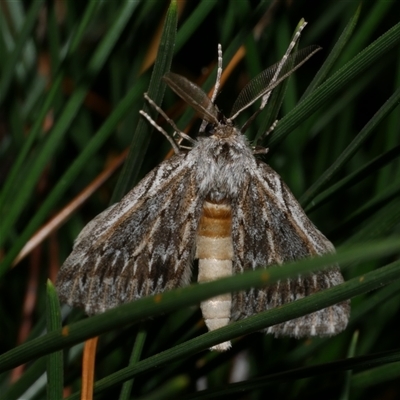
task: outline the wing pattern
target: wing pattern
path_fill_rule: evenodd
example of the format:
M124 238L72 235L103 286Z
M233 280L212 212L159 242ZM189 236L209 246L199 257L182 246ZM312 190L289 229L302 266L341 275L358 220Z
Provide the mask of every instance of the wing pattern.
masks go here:
M334 247L307 217L295 198L276 172L266 164L258 161L258 168L250 173L246 188L233 206L232 235L234 250L233 270L235 274L260 267L291 261L308 256L325 254L334 251ZM343 279L338 266L331 267L305 276L299 275L297 279L282 281L262 289L255 289L233 294L232 319L237 320L302 298L319 291L342 283ZM346 326L350 309L349 302L343 302L302 317L267 328L265 333L272 333L276 336L287 335L296 337L333 335L343 330Z
M81 306L89 315L99 313L123 303L189 283L191 275L191 262L194 255L196 231L203 201L198 195L192 166L186 154L179 154L162 163L150 173L118 203L111 206L86 225L76 240L72 252L60 270L57 280L57 288L61 300L73 306Z

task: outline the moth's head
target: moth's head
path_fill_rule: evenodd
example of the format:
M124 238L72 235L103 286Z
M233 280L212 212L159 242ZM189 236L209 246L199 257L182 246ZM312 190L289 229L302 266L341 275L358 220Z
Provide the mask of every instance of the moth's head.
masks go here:
M220 111L218 114L218 121L207 122L201 132L199 132L199 135L204 137L225 138L231 137L231 136L240 134L239 130L236 128L231 120L226 118Z

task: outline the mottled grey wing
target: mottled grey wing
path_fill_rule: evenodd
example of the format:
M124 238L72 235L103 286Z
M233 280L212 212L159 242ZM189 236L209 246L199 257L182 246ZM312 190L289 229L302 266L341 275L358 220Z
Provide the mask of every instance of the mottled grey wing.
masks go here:
M298 202L276 172L266 164L258 161L258 168L249 176L246 188L233 206L232 235L234 251L233 269L235 274L265 266L287 262L310 256L334 252L334 247L307 217ZM235 293L233 297L232 312L233 319L240 319L302 298L309 295L342 283L343 279L338 266L331 267L305 276L300 275L295 279L281 281L262 289L253 289L246 292ZM349 302L343 302L299 318L267 328L265 333L272 333L276 336L287 335L296 337L333 335L343 330L347 325L350 309Z
M76 240L72 252L61 268L57 278L57 287L60 299L70 305L83 307L88 314L94 314L130 301L189 283L191 275L191 262L194 256L196 231L202 204L198 197L192 169L184 154L179 154L162 163L152 171L131 191L118 203L110 207L86 225Z

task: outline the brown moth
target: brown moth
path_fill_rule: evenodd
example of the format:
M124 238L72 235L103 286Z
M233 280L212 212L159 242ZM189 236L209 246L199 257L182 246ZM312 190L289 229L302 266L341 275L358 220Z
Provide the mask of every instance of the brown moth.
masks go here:
M222 68L222 55L219 47L219 65L216 88L211 99L196 85L180 75L169 73L163 78L169 86L201 115L203 122L198 138L192 139L178 129L152 100L145 95L146 99L168 120L181 138L189 140L193 146L187 152L146 114L142 113L171 142L176 154L153 170L118 203L111 206L86 225L76 240L72 252L63 265L58 275L57 286L60 299L70 305L83 307L88 314L99 313L123 303L189 284L193 259L199 259L198 282L205 282L255 269L262 268L306 257L334 252L334 246L310 221L289 189L273 169L256 158L243 133L234 124L235 118L257 100L261 99L260 111L265 106L272 89L299 67L319 49L315 45L290 55L306 23L298 29L281 61L255 77L240 93L228 118L221 115L214 103L218 90ZM264 288L217 296L201 303L201 309L208 329L213 330L256 313L279 306L342 283L343 279L338 266L332 266L324 270L277 283ZM335 335L347 326L350 309L349 302L343 302L299 318L266 328L266 333L298 337ZM230 347L230 342L224 342L211 349L223 352Z

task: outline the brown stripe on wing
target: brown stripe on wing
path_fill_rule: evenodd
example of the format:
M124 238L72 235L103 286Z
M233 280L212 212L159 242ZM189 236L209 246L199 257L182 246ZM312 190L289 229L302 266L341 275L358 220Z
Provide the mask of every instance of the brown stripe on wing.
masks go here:
M233 232L234 256L233 265L234 273L240 273L244 271L295 260L305 257L334 251L333 246L308 218L288 188L281 180L278 174L265 164L259 162L258 168L255 174L250 176L246 185L246 189L233 205ZM279 282L263 289L252 289L245 292L235 293L233 297L232 314L233 319L241 319L262 311L274 308L344 282L339 267L334 266L313 274ZM347 324L349 313L349 302L344 302L307 316L265 329L269 333L295 336L330 335L340 332Z

